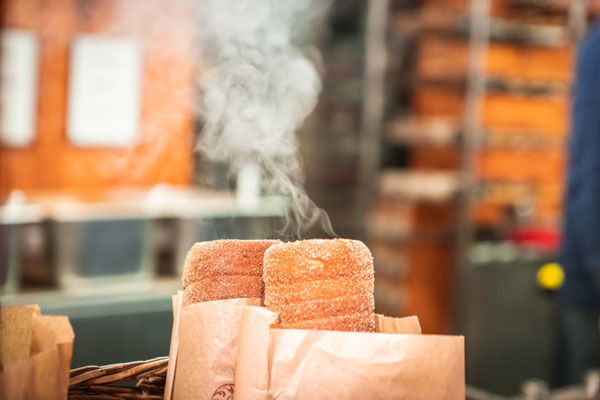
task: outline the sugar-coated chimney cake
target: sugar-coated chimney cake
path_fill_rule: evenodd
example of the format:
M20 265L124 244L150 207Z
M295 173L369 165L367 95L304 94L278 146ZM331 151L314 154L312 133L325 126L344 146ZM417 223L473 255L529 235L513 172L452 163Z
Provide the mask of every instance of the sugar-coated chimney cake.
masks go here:
M217 240L213 241L195 243L186 256L183 273L184 305L200 302L236 298L263 298L264 294L263 273L263 258L265 250L271 246L281 242L277 240Z
M353 331L375 331L374 309L374 272L372 255L367 247L360 241L344 239L322 240L316 239L273 245L266 250L264 260L265 306L279 314L281 328L286 328Z

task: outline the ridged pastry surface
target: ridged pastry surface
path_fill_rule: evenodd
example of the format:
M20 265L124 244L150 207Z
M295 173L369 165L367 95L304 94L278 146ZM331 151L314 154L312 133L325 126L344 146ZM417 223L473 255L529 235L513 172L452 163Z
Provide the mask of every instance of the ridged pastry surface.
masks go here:
M234 298L263 297L263 283L262 279L264 251L272 245L282 242L276 240L216 240L193 244L186 257L182 277L184 293L184 304Z
M263 277L265 285L265 306L279 314L281 328L319 329L349 331L373 331L375 326L374 317L374 273L372 256L368 248L360 241L344 239L334 239L330 240L314 239L274 245L265 251Z
M251 297L264 298L264 287L262 277L238 275L223 275L206 278L190 284L183 290L184 304L191 304L201 302L227 299L234 298L249 298Z
M301 329L324 330L363 332L370 332L374 331L374 322L372 322L371 312L367 312L363 313L353 314L310 320L301 320L297 322L289 323L285 326L288 329Z

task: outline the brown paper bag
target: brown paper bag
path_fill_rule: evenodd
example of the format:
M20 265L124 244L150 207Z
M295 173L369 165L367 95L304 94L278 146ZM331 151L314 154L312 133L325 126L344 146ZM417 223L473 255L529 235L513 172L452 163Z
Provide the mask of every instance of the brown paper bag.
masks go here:
M2 367L0 371L0 400L16 400L37 399L60 400L67 399L69 374L74 336L72 328L67 317L63 316L41 316L39 306L23 306L19 307L1 307L0 344L0 359Z
M173 386L179 346L179 317L183 302L183 298L182 291L178 291L177 295L172 295L173 323L171 341L169 355L169 359L165 385L164 400L172 400Z
M378 333L365 333L278 329L270 328L278 316L262 307L243 307L238 344L238 354L235 378L235 398L244 400L333 398L338 399L465 399L464 358L464 338L459 336L420 335L417 318L399 319L378 316Z
M192 304L179 309L181 302L177 299L173 300L175 321L171 346L177 347L176 358L170 362L171 375L173 382L172 399L177 400L193 399L198 400L218 398L227 399L229 395L233 396L233 390L237 350L237 341L242 306L252 305L257 306L261 304L261 299L257 298L249 299L233 299ZM166 395L172 393L167 384L165 391L165 400L171 400Z

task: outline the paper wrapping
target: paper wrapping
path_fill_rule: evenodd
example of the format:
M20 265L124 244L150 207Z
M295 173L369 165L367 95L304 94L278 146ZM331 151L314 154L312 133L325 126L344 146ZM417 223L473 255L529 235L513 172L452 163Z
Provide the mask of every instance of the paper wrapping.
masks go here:
M232 398L237 354L237 343L242 306L258 306L262 304L260 298L222 300L192 304L181 308L181 301L176 298L173 300L175 321L171 346L175 343L177 349L175 360L170 362L169 368L172 372L173 382L172 397L167 397L171 392L167 384L165 392L165 399L184 400L191 399L198 400L227 399Z
M443 399L452 400L465 398L464 353L464 338L459 336L420 335L417 318L399 319L377 316L378 333L366 333L279 329L270 328L278 316L262 307L243 307L238 344L239 348L235 376L235 399L249 400L334 398L339 399Z
M164 400L171 400L172 396L174 379L177 361L177 357L179 345L179 317L183 302L183 298L182 291L178 291L177 295L172 296L173 319L173 323L168 365L165 385Z
M20 307L1 307L0 343L0 359L2 366L0 373L0 400L20 400L39 399L58 400L67 399L69 374L74 336L72 328L67 317L63 316L41 316L39 306L24 306Z

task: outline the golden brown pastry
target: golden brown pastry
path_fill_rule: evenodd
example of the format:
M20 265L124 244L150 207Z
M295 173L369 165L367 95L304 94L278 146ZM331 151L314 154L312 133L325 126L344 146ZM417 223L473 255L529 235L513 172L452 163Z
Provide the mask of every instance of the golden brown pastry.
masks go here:
M189 251L185 260L182 278L183 284L185 305L200 302L236 298L263 297L264 291L262 276L264 252L269 247L280 242L276 240L218 240L214 241L196 243Z
M349 331L375 331L374 310L374 273L372 256L368 248L360 241L344 239L322 240L316 239L274 245L266 250L264 260L265 306L279 314L280 326L284 328L315 329Z
M233 298L252 297L262 298L264 295L264 286L262 277L239 275L232 275L230 276L223 275L203 279L201 281L190 283L183 292L184 298L184 304L190 304L200 302Z

